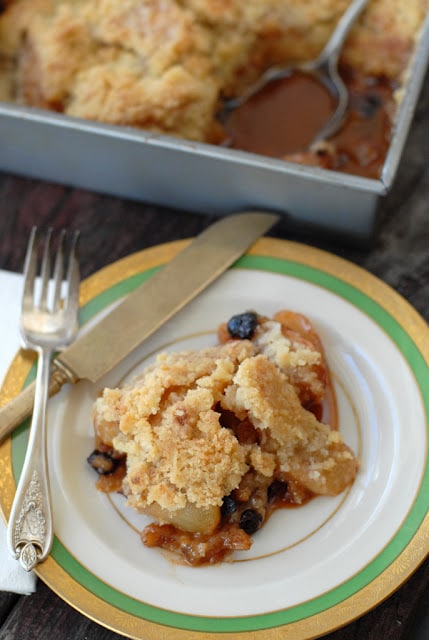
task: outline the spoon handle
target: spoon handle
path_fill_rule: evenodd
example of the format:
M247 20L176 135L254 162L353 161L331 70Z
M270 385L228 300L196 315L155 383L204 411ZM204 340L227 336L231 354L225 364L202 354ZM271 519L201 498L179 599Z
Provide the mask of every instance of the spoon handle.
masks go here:
M359 15L364 9L369 2L369 0L353 0L347 9L341 17L328 42L318 58L318 63L320 64L329 59L330 63L335 65L338 59L344 43L349 32L355 21Z

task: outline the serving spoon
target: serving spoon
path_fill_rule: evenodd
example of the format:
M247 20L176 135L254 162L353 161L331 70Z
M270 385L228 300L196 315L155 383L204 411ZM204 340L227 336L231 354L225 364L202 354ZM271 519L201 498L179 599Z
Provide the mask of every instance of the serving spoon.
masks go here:
M270 83L291 76L295 73L307 74L313 77L328 89L335 102L335 109L329 118L312 139L311 148L335 134L343 123L349 101L349 93L338 71L338 62L343 45L350 30L358 17L370 0L352 0L348 8L341 17L328 42L318 57L314 60L282 67L272 67L265 72L256 83L240 96L226 100L219 118L224 122L228 120L229 115L265 89Z

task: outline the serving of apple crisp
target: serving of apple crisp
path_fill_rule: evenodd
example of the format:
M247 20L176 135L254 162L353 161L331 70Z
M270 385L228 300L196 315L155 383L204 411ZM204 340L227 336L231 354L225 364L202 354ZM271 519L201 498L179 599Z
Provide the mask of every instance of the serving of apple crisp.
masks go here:
M316 495L336 496L352 484L358 469L358 461L337 430L334 395L328 367L319 337L307 317L290 311L280 311L271 319L250 311L234 316L218 330L218 344L199 350L162 354L130 383L118 388L105 388L94 404L95 450L87 460L99 473L98 488L106 492L120 490L125 496L129 506L155 520L140 533L145 545L168 549L191 565L221 562L235 550L249 550L253 536L276 508L303 505Z

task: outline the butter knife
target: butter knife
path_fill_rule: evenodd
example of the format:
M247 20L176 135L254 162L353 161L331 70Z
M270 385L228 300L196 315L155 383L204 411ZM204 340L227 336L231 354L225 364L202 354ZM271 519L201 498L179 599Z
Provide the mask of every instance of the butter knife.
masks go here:
M215 280L280 218L277 214L261 212L244 212L230 215L217 221L200 234L176 256L130 294L116 307L92 328L54 358L50 386L50 395L57 393L65 383L75 383L83 379L96 382L112 369L139 345ZM34 401L34 383L32 383L0 410L0 439L4 438L31 413Z

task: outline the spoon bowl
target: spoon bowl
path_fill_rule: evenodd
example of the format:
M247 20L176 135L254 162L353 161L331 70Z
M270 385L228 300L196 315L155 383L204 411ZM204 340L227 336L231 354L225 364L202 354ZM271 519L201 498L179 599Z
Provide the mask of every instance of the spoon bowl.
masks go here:
M312 76L319 82L326 87L334 99L335 107L332 114L313 138L310 148L317 146L320 142L329 138L337 132L343 123L349 102L349 93L338 71L338 62L341 51L347 36L357 18L368 4L370 0L353 0L340 19L329 40L320 54L316 59L302 63L290 65L285 67L272 67L262 74L258 81L240 96L227 100L220 115L220 119L225 122L230 114L256 96L271 83L291 76L295 73L308 74Z

